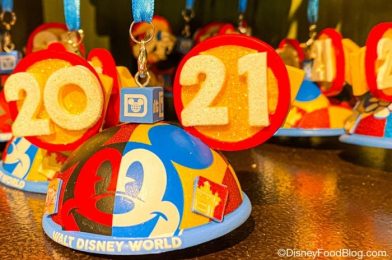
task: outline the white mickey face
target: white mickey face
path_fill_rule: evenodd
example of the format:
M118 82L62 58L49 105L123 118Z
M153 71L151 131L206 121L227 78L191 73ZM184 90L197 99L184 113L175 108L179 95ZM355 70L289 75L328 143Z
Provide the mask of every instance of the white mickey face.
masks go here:
M131 105L131 111L135 113L139 113L142 109L142 108L144 105L144 100L141 98L131 98L128 100L130 107Z
M13 176L23 179L26 176L31 165L31 161L28 155L26 154L27 150L31 147L31 143L29 143L26 139L22 138L21 137L19 143L15 143L16 139L11 143L12 149L11 153L7 154L5 161L6 164L17 164L13 172Z
M128 152L123 158L120 167L117 183L114 209L113 220L113 226L120 227L128 227L138 225L146 222L157 216L162 216L158 222L152 236L155 234L158 235L174 233L178 226L179 222L179 213L175 205L170 202L162 201L166 190L167 180L165 167L161 160L153 153L144 149L135 149Z
M151 214L155 205L159 204L163 197L166 187L166 172L163 164L157 156L146 150L142 149L136 149L127 153L123 158L121 164L117 182L116 195L116 202L114 213L118 212L120 216L126 216L127 227L132 222L139 222L137 220L144 222L153 217Z

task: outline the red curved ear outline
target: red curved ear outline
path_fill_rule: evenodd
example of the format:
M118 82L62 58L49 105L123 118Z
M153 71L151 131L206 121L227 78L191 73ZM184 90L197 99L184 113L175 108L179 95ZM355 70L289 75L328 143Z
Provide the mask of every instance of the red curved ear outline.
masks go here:
M279 43L278 48L280 49L285 47L283 46L289 45L293 47L296 51L299 59L300 64L302 63L305 57L305 55L303 50L300 45L299 41L295 39L285 38Z
M97 48L90 51L90 52L87 58L88 61L92 61L95 57L101 62L102 66L102 73L108 76L113 79L113 85L112 90L106 111L104 123L104 128L107 128L118 125L119 121L120 107L120 84L115 62L113 57L109 51L101 48Z
M239 34L236 29L232 24L229 23L224 25L219 29L218 34L218 35L231 34Z
M379 65L377 64L379 60L377 51L378 49L378 45L380 41L384 36L384 35L388 30L392 30L392 22L385 23L381 23L375 26L371 31L367 39L366 46L365 61L366 77L370 92L376 97L382 100L390 102L392 101L392 86L387 88L379 89L379 85L377 82L377 70L379 69Z
M0 132L7 132L7 133L11 132L11 128L12 120L11 118L9 106L5 99L4 92L5 91L1 91L0 94Z
M317 83L320 87L323 93L328 96L335 96L339 94L342 90L344 86L345 82L345 64L344 51L342 42L343 38L342 38L341 34L334 29L330 28L326 28L319 33L318 38L325 36L331 39L335 57L336 67L335 69L336 73L331 86L327 89L323 88L319 83Z

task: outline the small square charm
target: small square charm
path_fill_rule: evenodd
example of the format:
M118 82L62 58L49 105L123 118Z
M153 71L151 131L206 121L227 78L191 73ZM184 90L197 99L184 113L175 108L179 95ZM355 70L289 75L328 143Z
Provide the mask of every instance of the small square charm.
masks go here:
M228 198L228 190L227 186L213 182L203 177L200 176L196 178L194 186L193 202L192 211L196 213L204 216L218 222L222 222L223 221L225 209Z
M21 54L17 51L12 51L8 52L0 52L0 74L10 74L12 73L21 57Z
M144 87L142 88L136 87L132 88L121 88L120 105L120 121L127 123L154 123L160 121L164 119L164 95L162 87Z
M61 179L56 178L50 181L48 187L47 195L45 205L45 214L52 215L52 214L56 214L58 211L58 205L60 192L62 183Z

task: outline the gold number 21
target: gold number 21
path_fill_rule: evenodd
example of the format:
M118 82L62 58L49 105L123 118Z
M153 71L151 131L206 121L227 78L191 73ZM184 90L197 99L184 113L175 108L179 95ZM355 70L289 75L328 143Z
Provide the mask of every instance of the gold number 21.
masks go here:
M202 54L191 58L184 64L180 76L180 84L183 86L189 86L199 84L198 75L205 74L205 79L201 86L200 90L184 109L181 114L183 126L227 125L229 122L229 108L224 106L211 107L212 102L220 93L225 83L227 72L225 64L218 58L214 56ZM267 52L261 52L259 53L249 54L242 57L238 61L238 76L244 75L247 79L247 87L248 107L248 121L250 126L269 126L267 82ZM240 106L243 104L233 104L233 106Z

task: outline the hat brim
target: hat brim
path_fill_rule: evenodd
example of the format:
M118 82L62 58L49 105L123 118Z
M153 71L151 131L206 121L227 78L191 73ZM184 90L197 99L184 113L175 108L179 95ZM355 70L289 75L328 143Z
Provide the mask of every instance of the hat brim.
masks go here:
M355 134L344 134L346 135L342 135L339 139L341 142L351 144L363 146L381 148L388 149L392 149L392 138L379 137L375 137L363 135Z
M35 182L21 179L14 176L10 173L4 169L2 160L1 162L0 160L0 183L1 183L9 187L14 188L20 190L37 193L47 194L48 185L48 182Z
M338 136L343 135L346 131L342 128L319 128L315 129L295 128L280 128L275 134L275 136L299 137L309 137Z
M243 192L243 200L241 205L234 211L224 217L224 221L220 223L211 221L207 224L193 228L183 230L178 236L149 238L136 238L114 237L83 232L75 231L64 231L61 226L54 222L50 215L43 215L42 225L45 233L54 241L72 249L96 254L115 255L141 255L162 253L186 248L201 244L225 235L243 224L249 218L251 211L251 204L248 197Z

